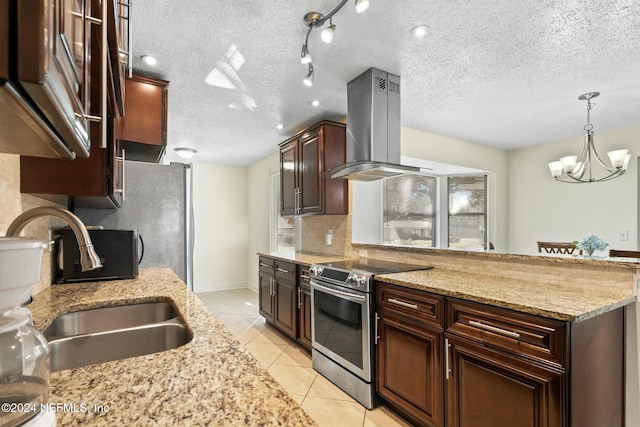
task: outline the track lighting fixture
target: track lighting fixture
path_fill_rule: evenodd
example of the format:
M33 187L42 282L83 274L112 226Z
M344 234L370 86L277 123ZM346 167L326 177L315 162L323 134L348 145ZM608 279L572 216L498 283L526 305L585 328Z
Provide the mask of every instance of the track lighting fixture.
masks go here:
M305 78L303 79L303 83L307 86L311 86L313 85L314 75L314 71L313 66L310 62L308 66L309 67L309 71Z
M309 36L313 29L323 26L328 20L330 25L321 32L321 39L326 43L331 43L333 38L336 27L332 22L332 18L349 0L341 0L330 12L325 15L315 12L308 12L303 18L305 24L308 28L303 46L301 52L301 64L309 64L309 72L303 81L308 86L312 85L314 76L313 69L311 65L311 56L308 47ZM355 9L358 14L364 11L369 7L369 0L355 0Z

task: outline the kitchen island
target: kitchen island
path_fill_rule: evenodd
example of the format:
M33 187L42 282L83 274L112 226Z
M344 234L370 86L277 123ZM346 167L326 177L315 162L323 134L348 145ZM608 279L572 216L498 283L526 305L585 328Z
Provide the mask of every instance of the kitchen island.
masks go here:
M176 306L193 335L193 339L185 345L173 350L51 373L49 402L56 412L58 426L87 425L276 425L308 426L316 424L259 364L169 268L142 269L138 279L76 284L54 285L34 296L34 302L28 306L32 313L35 326L42 331L60 314L108 306L157 301L170 301Z

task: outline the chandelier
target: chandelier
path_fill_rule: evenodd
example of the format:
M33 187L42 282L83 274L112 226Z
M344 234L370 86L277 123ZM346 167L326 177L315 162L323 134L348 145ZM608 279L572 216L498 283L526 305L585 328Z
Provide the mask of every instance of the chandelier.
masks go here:
M303 19L305 24L308 28L303 46L301 52L301 64L308 64L308 73L302 81L307 86L312 86L314 78L314 69L312 62L311 54L308 47L309 36L314 28L322 27L329 20L329 26L324 29L321 34L321 39L326 43L331 43L337 26L332 23L332 17L346 4L348 0L342 0L335 8L325 15L315 12L306 13ZM369 0L355 0L355 9L357 13L364 12L369 6Z
M578 156L565 156L556 161L548 163L552 177L558 181L570 183L579 183L600 182L609 180L623 175L627 169L631 155L629 154L627 149L622 149L611 151L607 153L610 161L610 167L604 162L597 153L593 139L593 126L590 122L590 115L591 109L596 105L590 101L599 95L599 92L591 92L579 96L578 99L587 101L587 122L584 127L585 137L584 147L582 153ZM592 163L594 160L605 170L607 175L597 178L593 177Z

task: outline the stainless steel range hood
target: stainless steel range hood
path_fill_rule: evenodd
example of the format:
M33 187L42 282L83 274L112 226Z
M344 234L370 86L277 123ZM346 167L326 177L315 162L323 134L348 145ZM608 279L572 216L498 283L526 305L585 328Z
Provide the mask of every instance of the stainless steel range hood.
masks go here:
M420 172L420 168L400 165L400 77L375 68L371 68L347 84L347 163L332 169L330 177L364 181L370 181L408 173Z

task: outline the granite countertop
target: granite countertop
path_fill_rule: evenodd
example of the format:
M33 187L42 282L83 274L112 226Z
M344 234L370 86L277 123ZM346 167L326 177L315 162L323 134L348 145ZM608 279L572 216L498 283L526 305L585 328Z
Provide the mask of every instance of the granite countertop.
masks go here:
M193 339L184 346L169 351L52 373L50 383L50 404L76 404L76 412L61 409L56 411L57 426L88 425L106 426L119 425L280 425L307 426L316 424L268 373L259 364L169 268L142 269L138 279L61 285L55 285L34 296L34 302L29 305L36 327L43 330L59 315L69 312L113 305L155 301L173 301L193 334ZM94 412L94 405L108 406L108 412ZM85 412L81 410L83 404L89 409Z
M308 252L292 252L258 252L258 255L274 258L297 263L307 266L318 263L323 263L347 260L357 259L357 257L342 255L332 255Z
M573 322L581 321L635 302L636 296L625 295L622 291L607 292L588 289L579 289L561 286L557 284L532 283L476 274L471 274L435 268L427 270L381 275L375 275L376 280L405 287L487 304L554 319Z

